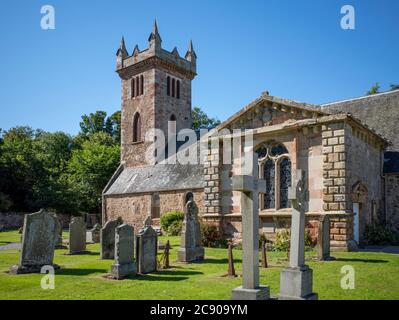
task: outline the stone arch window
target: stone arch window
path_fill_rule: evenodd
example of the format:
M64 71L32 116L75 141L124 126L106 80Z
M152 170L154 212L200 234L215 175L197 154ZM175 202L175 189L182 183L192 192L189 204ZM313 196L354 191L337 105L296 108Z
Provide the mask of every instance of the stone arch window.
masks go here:
M139 112L136 112L133 119L133 142L137 142L141 141L141 118Z
M179 99L180 99L180 80L177 80L176 83L176 98Z
M257 148L256 152L258 155L260 170L260 177L266 180L266 193L261 196L261 209L278 209L289 208L290 204L288 198L288 189L291 185L292 166L288 151L284 145L276 142L269 142L261 145Z
M140 77L140 95L143 95L144 91L144 77L142 74Z
M136 77L136 81L135 79L136 85L136 96L139 96L140 94L140 81L139 77Z
M171 90L172 92L171 93L172 97L175 97L175 91L176 81L173 77L172 81L172 85Z
M173 113L170 117L170 121L176 121L176 117Z
M131 81L131 98L134 98L135 96L135 78L132 78Z
M171 79L170 76L167 76L167 95L170 96Z
M194 199L193 193L191 192L187 192L184 197L184 207L189 201L193 201Z

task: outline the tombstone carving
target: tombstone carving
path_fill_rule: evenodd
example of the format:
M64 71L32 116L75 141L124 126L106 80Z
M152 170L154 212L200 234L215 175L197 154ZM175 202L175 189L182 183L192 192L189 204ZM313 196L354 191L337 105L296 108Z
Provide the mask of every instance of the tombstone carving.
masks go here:
M10 272L15 274L28 273L40 273L41 268L44 266L51 266L56 269L60 267L54 264L53 265L54 252L58 235L57 224L58 220L55 214L40 210L39 212L25 215L22 238L22 248L20 260L20 264L12 266Z
M134 260L134 230L132 226L126 224L122 224L115 229L115 261L111 268L111 274L114 279L120 280L130 275L136 274L136 264Z
M86 224L83 217L72 217L69 227L69 254L75 254L82 253L86 251Z
M333 259L335 258L330 256L330 221L329 216L324 214L320 216L318 229L317 248L317 256L318 260L322 261L326 261L335 260Z
M252 154L251 172L250 175L245 175L233 176L232 182L233 184L233 190L241 192L242 237L242 250L243 254L242 261L242 267L243 281L242 286L236 288L232 290L232 296L233 300L266 300L270 298L270 291L268 286L263 286L259 284L259 193L265 193L266 189L266 181L258 179L258 163L256 154Z
M157 270L157 234L154 229L150 226L142 229L139 233L136 238L136 249L137 269L138 273L143 274L153 272Z
M119 216L119 218L115 220L110 220L106 222L100 233L100 258L103 259L114 259L115 245L115 228L122 224L122 220Z
M201 244L200 224L198 218L198 209L194 201L189 200L185 206L184 219L182 227L181 236L181 243L180 247L178 251L178 261L187 262L200 261L204 259L204 249Z
M305 263L305 241L304 237L305 231L305 212L308 199L308 193L306 179L304 172L301 170L297 170L293 185L293 186L289 188L288 195L292 205L291 231L289 268L284 269L281 273L280 278L280 292L279 299L286 300L316 300L318 295L312 292L312 270Z

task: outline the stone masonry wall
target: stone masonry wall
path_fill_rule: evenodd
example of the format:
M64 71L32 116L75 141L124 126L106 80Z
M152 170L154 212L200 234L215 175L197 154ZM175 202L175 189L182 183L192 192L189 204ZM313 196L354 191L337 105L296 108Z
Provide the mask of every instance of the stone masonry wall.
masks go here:
M399 233L399 174L391 174L386 176L386 222L391 226Z

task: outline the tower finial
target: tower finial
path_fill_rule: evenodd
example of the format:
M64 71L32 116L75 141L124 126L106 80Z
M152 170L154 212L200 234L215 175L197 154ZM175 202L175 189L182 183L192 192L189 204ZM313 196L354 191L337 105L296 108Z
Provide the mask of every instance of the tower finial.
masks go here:
M123 57L127 57L128 55L127 49L126 49L124 37L122 36L120 43L120 45L118 49L116 54L119 55L121 55Z
M197 57L195 52L193 46L192 40L190 39L188 50L185 56L185 59L190 61L194 61Z
M148 41L150 42L154 40L157 42L161 43L161 41L162 41L160 36L159 33L156 18L154 21L153 29L149 37Z

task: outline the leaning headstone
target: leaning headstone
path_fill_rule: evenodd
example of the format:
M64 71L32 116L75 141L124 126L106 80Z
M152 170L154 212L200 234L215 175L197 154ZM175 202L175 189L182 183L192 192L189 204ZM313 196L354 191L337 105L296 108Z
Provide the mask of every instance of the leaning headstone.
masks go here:
M232 244L229 244L228 247L228 276L231 277L235 277L237 276L235 272L234 264L233 253L233 248Z
M261 246L261 267L264 268L268 268L267 258L266 247L266 242L267 241L263 240Z
M153 228L150 226L143 229L139 233L136 238L136 249L137 269L138 273L143 274L153 272L157 270L157 234Z
M334 260L334 258L330 256L330 221L329 216L325 214L320 216L318 229L317 246L317 259L321 261L327 261Z
M115 230L115 261L111 268L111 274L114 279L120 280L125 278L130 275L136 274L136 264L134 260L134 229L130 225L125 224L118 226Z
M57 237L57 218L55 214L40 210L39 212L25 215L24 220L24 224L22 238L22 248L20 260L20 264L12 266L10 272L15 274L28 273L40 273L42 266L52 266L55 270L60 267L54 264L53 263L54 253Z
M100 239L101 225L97 223L98 224L95 224L93 228L90 230L91 234L91 239L93 243L99 243L100 241Z
M242 237L242 267L243 281L242 286L236 288L232 290L232 299L237 300L266 300L270 298L270 291L268 286L263 286L259 284L259 193L265 193L266 189L266 181L258 179L258 166L257 155L253 154L251 166L252 166L252 175L247 175L233 176L232 182L233 184L233 190L241 192Z
M294 178L293 186L289 188L288 194L292 205L291 231L290 252L290 257L289 268L283 269L280 278L280 292L279 299L286 300L317 300L317 294L313 293L312 285L313 279L312 270L305 263L305 241L304 237L305 233L305 216L306 204L308 200L308 193L306 179L303 171L298 169L296 175Z
M115 228L122 224L122 220L123 219L119 218L115 220L110 220L106 222L100 233L100 258L103 259L114 259L115 241Z
M83 217L72 217L72 219L69 226L69 253L72 254L77 254L82 253L86 251L86 224Z
M204 259L204 249L201 243L200 225L198 218L198 209L194 201L189 200L185 206L184 215L184 219L182 227L181 236L181 245L178 251L178 261L183 262L187 262L200 261Z

